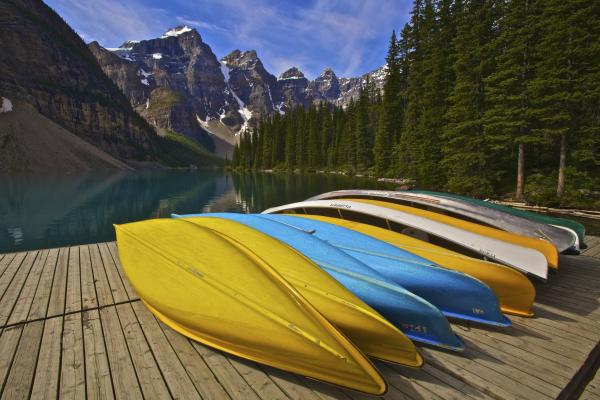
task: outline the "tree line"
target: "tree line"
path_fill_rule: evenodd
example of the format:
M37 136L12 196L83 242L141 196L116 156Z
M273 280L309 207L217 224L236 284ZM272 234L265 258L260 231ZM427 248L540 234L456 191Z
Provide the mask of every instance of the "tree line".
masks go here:
M386 59L386 80L380 93L369 80L363 84L358 96L345 108L324 104L293 108L284 115L275 114L259 122L234 148L232 165L240 169L332 170L413 179L418 187L440 189L482 197L514 193L516 198L543 201L577 202L600 190L600 2L585 0L415 0L409 19L398 36L392 32Z

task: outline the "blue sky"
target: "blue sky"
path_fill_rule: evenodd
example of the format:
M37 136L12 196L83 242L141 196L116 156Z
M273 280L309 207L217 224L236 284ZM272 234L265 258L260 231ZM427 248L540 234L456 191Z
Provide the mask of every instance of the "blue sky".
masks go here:
M302 0L294 1L258 0L121 0L45 0L47 4L57 11L87 42L96 40L106 47L117 47L123 42L131 39L140 40L159 36L171 27L184 24L197 29L204 40L220 58L235 49L246 50L254 49L270 72L277 75L292 66L297 66L310 78L314 78L326 67L332 67L338 76L355 76L369 71L383 65L388 42L392 29L400 30L407 20L412 0Z

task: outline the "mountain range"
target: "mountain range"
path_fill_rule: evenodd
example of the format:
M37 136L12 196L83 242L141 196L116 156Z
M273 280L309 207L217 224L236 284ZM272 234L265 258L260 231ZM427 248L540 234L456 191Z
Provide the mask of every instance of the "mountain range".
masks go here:
M332 69L327 68L315 79L311 81L296 67L290 68L277 77L267 71L255 50L242 51L235 50L219 60L197 30L186 26L176 26L157 38L139 41L127 41L117 48L104 48L97 42L90 43L89 47L104 71L124 93L138 112L159 131L172 130L193 138L212 151L223 154L229 151L241 132L251 124L273 113L284 113L291 107L317 105L322 102L345 106L358 95L359 89L369 78L378 89L382 88L385 75L385 66L356 78L339 78Z
M179 26L154 39L124 42L119 48L105 48L96 42L86 43L60 16L40 0L0 0L0 81L0 173L54 171L65 172L105 169L126 169L203 166L221 164L223 160L214 155L228 156L241 133L262 118L273 113L284 113L292 107L326 103L345 106L368 78L378 87L382 88L385 69L381 68L361 77L340 78L329 68L311 82L298 68L292 67L277 77L267 71L256 52L235 50L220 60L195 29Z

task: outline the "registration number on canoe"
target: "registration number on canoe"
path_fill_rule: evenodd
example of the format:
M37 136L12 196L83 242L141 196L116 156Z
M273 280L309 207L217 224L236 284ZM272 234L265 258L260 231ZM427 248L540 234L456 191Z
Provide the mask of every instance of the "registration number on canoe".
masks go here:
M407 330L409 331L416 332L424 334L427 334L427 327L419 324L409 324L404 323L402 326L403 330Z

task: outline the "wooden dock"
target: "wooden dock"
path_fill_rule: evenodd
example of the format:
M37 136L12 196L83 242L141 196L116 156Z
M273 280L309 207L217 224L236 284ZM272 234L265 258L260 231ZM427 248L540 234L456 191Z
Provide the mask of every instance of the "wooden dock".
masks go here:
M103 398L133 399L174 398L235 399L299 399L314 400L375 398L334 387L227 355L186 339L156 320L140 301L122 273L114 243L102 243L67 248L0 254L0 396L7 399L34 398L98 399ZM390 384L386 399L533 399L574 398L580 395L585 399L600 398L600 376L597 372L600 353L600 238L590 237L590 247L583 256L562 257L559 272L546 284L536 284L538 292L534 318L511 317L514 326L505 330L466 324L454 325L454 329L466 342L467 349L462 355L429 348L421 348L426 361L424 369L413 370L381 362L375 363Z

